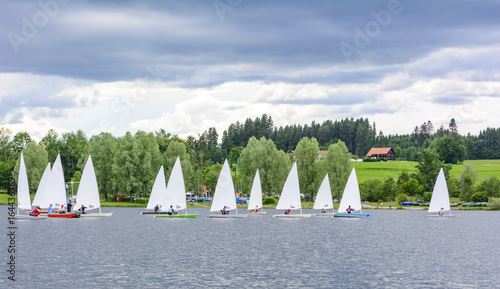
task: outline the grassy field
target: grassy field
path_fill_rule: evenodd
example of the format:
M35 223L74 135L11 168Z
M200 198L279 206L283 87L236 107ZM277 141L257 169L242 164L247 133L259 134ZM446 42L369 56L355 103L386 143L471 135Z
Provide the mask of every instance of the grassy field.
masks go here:
M416 171L415 166L418 162L400 161L395 161L393 162L368 162L356 163L354 164L359 182L362 183L370 179L378 179L382 180L388 177L393 177L396 181L402 171L407 170L410 174ZM459 178L462 172L465 168L465 164L469 164L478 171L478 181L480 181L487 176L495 176L500 179L500 160L473 160L471 161L466 161L462 164L452 165L452 169L450 173L452 177Z

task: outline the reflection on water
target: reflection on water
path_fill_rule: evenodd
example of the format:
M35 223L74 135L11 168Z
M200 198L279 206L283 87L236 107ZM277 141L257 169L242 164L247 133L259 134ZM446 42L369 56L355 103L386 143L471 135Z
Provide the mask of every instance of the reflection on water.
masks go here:
M71 288L168 288L172 287L191 288L207 287L212 288L226 287L323 288L430 287L436 288L489 287L500 284L500 248L500 212L463 211L458 218L445 219L425 218L425 211L390 211L372 210L373 218L351 220L326 217L314 217L303 219L272 219L273 209L263 216L250 216L244 219L206 219L207 208L192 208L189 212L201 214L197 219L156 219L149 215L140 215L141 208L104 208L105 212L114 211L111 218L89 218L33 221L17 220L17 280L15 288L67 286ZM7 261L6 221L5 220L1 260ZM0 282L0 288L11 288L11 284L5 272ZM0 213L7 221L7 206L0 206Z

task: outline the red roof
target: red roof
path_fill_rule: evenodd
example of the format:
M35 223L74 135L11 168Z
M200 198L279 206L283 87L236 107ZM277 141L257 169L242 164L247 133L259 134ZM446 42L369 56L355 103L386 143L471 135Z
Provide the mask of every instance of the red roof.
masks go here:
M390 147L385 147L381 148L371 148L369 152L368 152L366 156L370 156L376 154L374 155L388 154L389 152L392 148Z

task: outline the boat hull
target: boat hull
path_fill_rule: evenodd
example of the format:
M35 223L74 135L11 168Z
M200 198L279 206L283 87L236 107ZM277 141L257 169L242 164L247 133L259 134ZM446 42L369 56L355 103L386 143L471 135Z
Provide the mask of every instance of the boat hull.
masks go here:
M13 218L15 219L19 219L32 220L38 220L47 219L47 215L32 216L28 215L17 215Z
M198 215L156 215L155 218L197 218Z
M145 214L160 215L166 215L169 213L166 211L155 212L153 211L145 211L141 212L141 215L144 214L147 215Z
M311 214L290 214L288 215L284 214L280 214L278 215L273 215L273 218L307 218L311 217Z
M430 214L432 215L426 215L426 217L441 218L453 218L459 216L457 215L436 215Z
M346 213L338 214L338 213L333 215L334 217L351 218L362 218L371 217L371 215L369 214L355 214L351 213L351 214Z
M248 217L248 214L231 214L227 215L207 215L207 218L244 218Z
M80 218L81 217L111 217L113 213L84 213L86 214L81 214Z
M78 218L82 215L81 214L80 212L73 212L73 213L55 214L48 214L47 216L50 218Z

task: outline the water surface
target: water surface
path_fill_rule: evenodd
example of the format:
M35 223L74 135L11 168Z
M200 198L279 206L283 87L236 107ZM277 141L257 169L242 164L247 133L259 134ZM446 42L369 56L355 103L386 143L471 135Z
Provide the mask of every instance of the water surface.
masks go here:
M445 219L425 218L426 211L380 210L364 211L374 216L367 219L342 219L327 217L312 217L308 219L272 219L273 209L264 216L250 216L244 219L210 219L205 217L208 212L207 208L191 208L190 213L200 214L197 219L157 219L149 215L140 215L141 208L103 208L103 212L115 212L111 218L50 219L37 221L17 220L16 283L7 280L7 273L2 273L0 288L58 287L67 285L71 288L181 288L220 287L267 288L380 288L392 286L411 288L461 288L498 287L500 283L500 212L476 211L460 211L458 218ZM0 206L0 214L4 216L1 259L4 264L8 261L7 248L7 206Z

